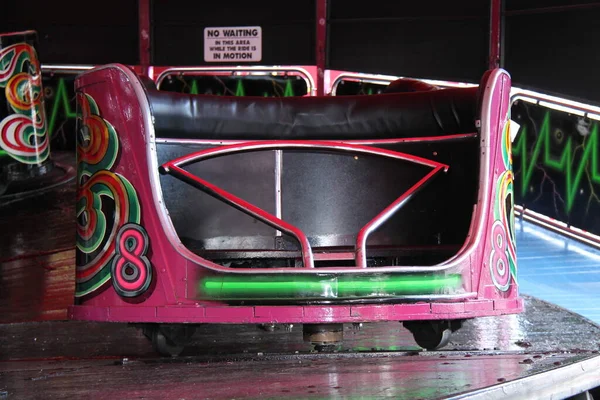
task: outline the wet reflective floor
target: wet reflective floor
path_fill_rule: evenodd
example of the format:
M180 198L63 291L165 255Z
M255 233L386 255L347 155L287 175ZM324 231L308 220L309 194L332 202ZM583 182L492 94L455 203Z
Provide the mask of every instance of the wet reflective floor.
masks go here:
M75 209L75 181L73 179L51 190L43 191L35 196L29 195L16 201L16 196L11 196L5 201L0 196L0 322L23 321L66 318L66 307L73 303L75 276L75 238L74 233L76 228ZM54 154L58 161L66 165L74 166L74 154Z
M148 340L137 327L124 324L58 321L0 324L0 392L11 398L72 398L76 397L113 398L276 398L280 397L303 398L444 398L556 369L566 368L576 362L598 360L597 381L600 385L600 327L574 314L534 298L526 298L526 311L522 315L483 318L467 321L444 350L433 352L421 351L400 323L365 324L361 327L346 325L343 348L333 353L316 353L310 344L303 342L301 326L276 326L271 332L252 325L201 325L181 357L171 359L158 357Z
M527 294L556 304L587 317L596 323L600 323L600 251L594 248L525 221L517 220L515 226L516 233L520 291Z
M161 358L155 353L149 340L136 327L123 324L66 321L66 307L72 303L74 284L74 187L72 182L59 188L0 207L0 323L0 398L105 398L109 399L272 398L448 398L490 387L505 391L505 385L518 378L546 376L539 373L568 371L576 362L579 374L593 374L591 380L600 384L600 327L584 318L534 297L526 297L526 311L520 315L483 318L467 321L442 351L423 352L400 323L365 324L361 327L346 324L343 348L333 353L317 353L302 339L302 327L278 325L270 332L253 325L200 325L190 344L179 358ZM595 267L588 249L575 247L575 243L559 244L556 236L529 224L518 225L521 286L524 292L584 311L593 297ZM558 289L575 291L583 283L580 297L571 303L561 303Z
M519 352L544 352L559 351L572 352L600 350L600 326L593 324L577 315L538 299L526 297L526 311L519 315L479 318L466 321L462 328L453 334L450 342L442 351ZM113 357L157 357L149 341L136 326L119 323L106 323L71 321L47 321L40 322L0 324L0 361L40 358ZM242 357L259 353L276 355L285 354L314 353L312 346L303 341L301 324L293 326L275 325L275 330L267 331L256 325L207 325L199 325L190 343L181 357ZM345 325L343 347L336 354L356 351L360 353L421 351L414 341L411 334L397 322L363 324L360 329L349 323Z
M535 368L519 355L490 356L484 355L469 360L460 355L449 355L442 359L436 355L419 355L407 360L405 356L378 355L370 357L338 357L334 360L315 357L295 357L291 359L264 357L262 361L229 361L206 363L184 360L168 363L151 360L130 360L125 362L105 360L22 362L6 377L13 380L7 389L8 397L13 395L25 398L62 398L135 399L250 398L256 399L275 398L361 398L368 399L385 397L405 399L426 399L445 398L496 384L532 373ZM562 355L547 358L542 357L535 362L539 371L562 363L566 364L585 358L579 355L572 360Z

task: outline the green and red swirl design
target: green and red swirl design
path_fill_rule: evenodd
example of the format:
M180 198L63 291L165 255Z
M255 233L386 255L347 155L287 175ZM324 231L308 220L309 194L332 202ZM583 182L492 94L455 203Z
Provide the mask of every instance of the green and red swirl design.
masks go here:
M504 170L500 175L496 183L495 191L496 195L493 214L494 220L492 227L491 238L492 248L490 256L489 265L490 271L494 285L501 291L508 291L512 280L516 281L517 273L516 252L514 222L514 197L513 193L514 179L512 168L511 145L509 130L510 119L508 119L502 131L501 144L501 159Z
M116 253L116 239L120 228L127 223L139 223L141 217L139 200L133 185L123 176L110 170L115 166L119 151L118 136L113 126L101 116L99 108L93 98L87 94L78 94L77 98L80 111L77 144L78 166L77 223L77 257L76 280L76 297L88 295L101 287L111 279L111 262Z
M27 43L17 43L4 48L0 49L0 88L4 89L6 100L13 113L5 117L0 123L0 148L6 152L10 157L24 164L39 164L48 158L50 150L43 96L41 71L35 48Z

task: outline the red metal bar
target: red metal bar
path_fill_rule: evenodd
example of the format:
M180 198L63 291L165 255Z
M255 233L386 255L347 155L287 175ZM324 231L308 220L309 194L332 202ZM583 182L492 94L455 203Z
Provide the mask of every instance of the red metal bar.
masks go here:
M360 268L367 268L366 243L369 235L379 227L397 211L419 190L431 179L439 172L446 169L439 165L405 192L362 228L361 229L358 234L355 246L356 262L356 266Z
M314 268L313 256L310 244L305 234L298 228L284 221L256 206L194 175L174 165L170 165L168 168L169 173L191 184L213 196L258 219L277 229L282 231L296 238L300 243L304 268Z
M525 208L515 204L515 217L522 218L527 221L543 227L591 246L597 249L600 249L600 236L594 234L576 227L571 226L566 223Z
M150 0L138 0L138 15L139 23L138 21L139 37L139 60L142 74L147 76L149 71L151 60L150 54L151 48L150 44L151 40L151 29L150 6Z
M499 68L501 65L501 50L502 22L502 0L491 0L490 9L490 30L489 53L489 69Z
M327 0L317 0L316 5L316 59L317 73L316 82L317 96L324 96L324 77L326 65L327 39Z
M434 168L429 173L410 188L387 207L361 229L358 235L355 247L356 268L367 268L366 253L366 243L369 235L384 223L406 203L415 193L423 187L438 173L449 169L448 165L409 154L390 150L338 142L328 142L303 140L293 141L275 141L243 142L203 150L174 159L163 164L161 168L164 173L171 174L182 180L277 229L293 236L298 240L301 246L304 268L314 268L314 260L310 244L304 233L298 228L214 185L182 169L183 166L196 162L228 154L251 151L264 150L280 150L286 148L324 149L382 156L399 160L407 161Z
M448 165L410 154L384 149L367 146L331 141L314 141L310 140L268 141L258 141L235 143L230 145L206 149L183 156L170 161L161 166L167 171L174 166L180 167L206 159L234 153L250 151L265 150L273 150L291 148L304 148L316 150L329 150L342 151L382 156L400 160L408 161L433 168L441 167L448 169Z
M477 138L477 133L470 133L466 134L455 134L435 136L411 137L405 138L383 139L369 139L347 140L326 140L329 142L336 142L357 145L372 145L395 144L423 142L436 142L455 141L467 139ZM226 145L244 143L247 141L232 139L223 140L207 139L168 139L160 138L156 140L163 143L183 143L198 144L221 145ZM319 142L318 140L314 142Z

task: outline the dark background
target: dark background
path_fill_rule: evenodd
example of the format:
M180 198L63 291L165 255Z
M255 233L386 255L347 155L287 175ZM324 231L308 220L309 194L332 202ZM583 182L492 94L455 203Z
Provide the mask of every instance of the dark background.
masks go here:
M482 0L462 0L451 2L444 0L399 1L379 0L363 1L349 0L328 0L326 68L426 78L478 82L487 67L489 50L490 2ZM511 73L515 85L600 104L600 54L597 50L600 34L600 1L582 0L504 0L503 66ZM273 0L243 1L150 0L151 18L151 65L203 65L203 29L208 26L260 25L263 30L263 65L314 65L316 61L316 0L285 2ZM31 0L27 2L5 1L0 14L0 30L6 32L33 28L39 32L40 57L44 63L99 64L114 62L139 65L138 1L107 0L87 4L74 0L47 1Z
M514 86L536 89L544 92L596 103L600 103L600 76L597 72L600 66L600 52L596 51L600 38L600 2L581 0L505 0L505 24L504 67L512 74Z
M477 83L488 66L490 33L490 2L482 0L447 1L443 0L399 1L379 0L327 0L327 39L325 68ZM512 75L513 85L600 105L600 51L596 51L600 38L600 1L582 0L504 0L502 6L503 28L501 64ZM262 65L316 65L317 0L286 2L272 0L213 2L177 0L150 0L150 64L177 66L204 65L203 31L206 26L261 26L263 31ZM580 119L569 114L519 103L512 106L512 115L523 127L514 143L515 193L516 203L593 232L600 234L600 191L591 159L585 159L582 149L597 144L590 121L590 135L582 136L577 130ZM0 32L36 29L39 35L39 56L43 64L102 64L115 62L140 65L138 1L106 0L89 5L73 0L47 1L31 0L27 2L4 1L0 15ZM44 82L47 111L51 124L53 149L73 148L74 114L73 74L45 76ZM298 95L303 91L299 81L265 77L264 82L251 82L244 78L244 95L267 96ZM558 170L541 157L534 157L534 149L549 134L548 146L553 156L559 157L571 142L571 167ZM338 95L371 94L381 92L386 86L344 81L338 88ZM566 186L568 172L573 175L581 164L586 172L575 188ZM199 81L199 93L222 94L212 81ZM239 92L237 79L230 78L225 85L229 92ZM162 90L187 91L184 86L174 84ZM541 128L547 114L551 123L547 131ZM524 185L526 168L531 170ZM67 84L61 91L60 80ZM293 90L284 90L293 83Z
M26 30L36 30L38 34L38 51L41 64L101 64L114 62L138 64L138 1L124 0L104 0L96 2L84 2L76 0L63 0L49 1L41 0L21 1L3 0L0 7L0 32L8 32Z

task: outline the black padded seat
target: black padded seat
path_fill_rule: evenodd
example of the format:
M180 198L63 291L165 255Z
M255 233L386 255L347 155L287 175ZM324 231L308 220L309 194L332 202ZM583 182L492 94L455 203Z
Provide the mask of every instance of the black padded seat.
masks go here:
M425 92L399 93L357 96L264 98L260 97L230 97L203 95L192 95L159 91L148 88L147 93L154 121L157 138L234 140L352 140L434 136L476 132L475 123L477 108L478 87L473 88L445 89Z

